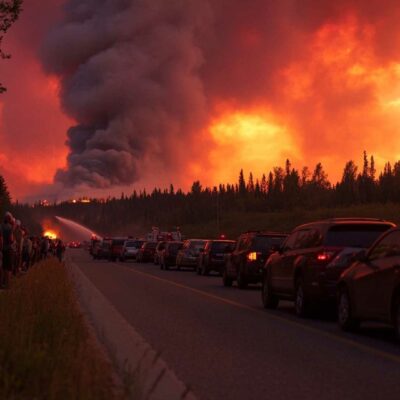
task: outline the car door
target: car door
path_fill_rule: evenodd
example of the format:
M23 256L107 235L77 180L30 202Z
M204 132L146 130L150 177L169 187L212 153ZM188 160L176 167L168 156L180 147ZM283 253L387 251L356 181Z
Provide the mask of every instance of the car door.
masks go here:
M248 246L248 239L247 235L242 235L244 236L241 236L234 251L231 255L230 258L231 262L227 263L229 270L228 272L230 276L237 276L237 272L242 259L242 255L246 250Z
M293 258L294 254L295 246L298 234L298 230L289 235L283 244L280 252L275 254L274 255L269 267L270 278L270 282L274 292L283 293L288 293L290 285L289 280L290 262Z
M379 271L382 271L383 266L387 261L387 255L389 252L391 239L390 234L382 237L369 252L366 260L357 264L352 278L353 282L353 288L355 309L357 317L364 319L374 319L379 318L379 300L377 297L377 279Z
M374 308L378 318L385 320L390 320L391 316L391 311L392 295L400 280L400 231L396 230L387 234L382 240L385 244L385 253L376 261L376 269L374 275L374 294L373 298Z

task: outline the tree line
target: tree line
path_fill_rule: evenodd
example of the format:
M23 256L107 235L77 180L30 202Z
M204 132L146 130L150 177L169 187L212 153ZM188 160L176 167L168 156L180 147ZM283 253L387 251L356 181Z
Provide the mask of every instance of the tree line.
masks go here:
M345 164L341 180L334 185L330 182L322 164L318 163L312 170L306 167L299 170L293 167L290 161L286 160L284 167L276 167L268 174L256 177L251 173L246 177L242 169L235 184L222 184L212 187L204 187L200 181L195 181L189 191L175 190L173 185L166 189L155 188L151 192L134 190L130 195L123 194L119 197L110 197L104 200L92 199L88 202L72 202L68 201L44 207L38 203L33 207L19 205L19 210L29 219L27 214L33 213L41 218L53 214L77 220L100 233L124 232L127 228L159 226L166 229L187 224L199 224L217 220L226 215L234 215L235 213L268 212L298 209L309 209L348 206L359 204L394 202L400 202L400 160L393 165L387 163L381 173L377 176L374 157L370 157L364 152L362 168L358 167L354 161L349 161Z

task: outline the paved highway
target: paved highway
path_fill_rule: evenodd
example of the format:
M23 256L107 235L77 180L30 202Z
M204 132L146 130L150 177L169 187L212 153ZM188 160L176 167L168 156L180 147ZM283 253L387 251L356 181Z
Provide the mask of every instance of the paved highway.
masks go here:
M393 332L388 328L375 325L366 326L359 335L341 333L332 319L318 320L301 320L294 316L290 303L283 303L277 311L265 311L261 305L259 287L243 291L236 288L224 288L219 276L199 277L191 271L162 271L152 264L114 263L103 261L93 261L84 250L69 250L73 260L85 274L134 328L158 351L180 379L190 386L199 399L209 400L220 399L335 399L400 399L400 346L395 341Z

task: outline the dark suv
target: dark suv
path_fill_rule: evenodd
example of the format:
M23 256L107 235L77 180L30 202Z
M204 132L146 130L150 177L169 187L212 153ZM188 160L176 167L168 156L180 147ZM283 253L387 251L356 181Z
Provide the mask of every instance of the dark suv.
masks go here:
M233 252L226 257L223 272L223 282L224 286L232 286L233 281L237 281L239 289L245 289L249 283L259 283L261 280L263 267L267 259L273 252L273 250L280 246L287 236L287 234L271 232L251 231L243 234L239 237Z
M296 315L306 316L314 306L326 303L334 304L336 296L336 286L341 274L351 263L351 254L355 254L370 246L384 232L395 226L392 222L375 219L345 218L339 218L310 223L297 227L289 236L278 251L270 256L263 269L263 281L262 300L265 308L277 308L280 299L295 300ZM348 260L343 263L343 257Z
M200 255L196 271L197 271L197 274L208 275L210 271L215 271L222 274L223 268L225 261L225 257L233 251L235 247L236 242L227 240L208 240L205 245L204 250L200 252Z

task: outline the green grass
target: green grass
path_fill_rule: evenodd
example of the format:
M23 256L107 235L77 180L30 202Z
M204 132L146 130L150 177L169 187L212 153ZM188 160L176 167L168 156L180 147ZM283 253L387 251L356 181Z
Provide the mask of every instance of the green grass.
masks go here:
M247 212L235 213L221 213L220 232L226 234L231 238L235 238L242 232L249 230L271 230L276 231L289 232L298 225L305 223L327 218L338 217L369 217L386 219L394 222L400 225L400 204L388 203L386 204L370 204L347 207L335 208L325 208L305 210L306 209L297 209L280 212L251 213ZM218 234L217 223L215 220L199 224L182 224L181 229L186 237L216 237Z
M9 290L0 292L0 399L26 399L58 399L111 400L121 397L114 384L112 368L89 333L74 297L74 292L65 267L54 260L48 260L37 265L25 276L14 281Z

